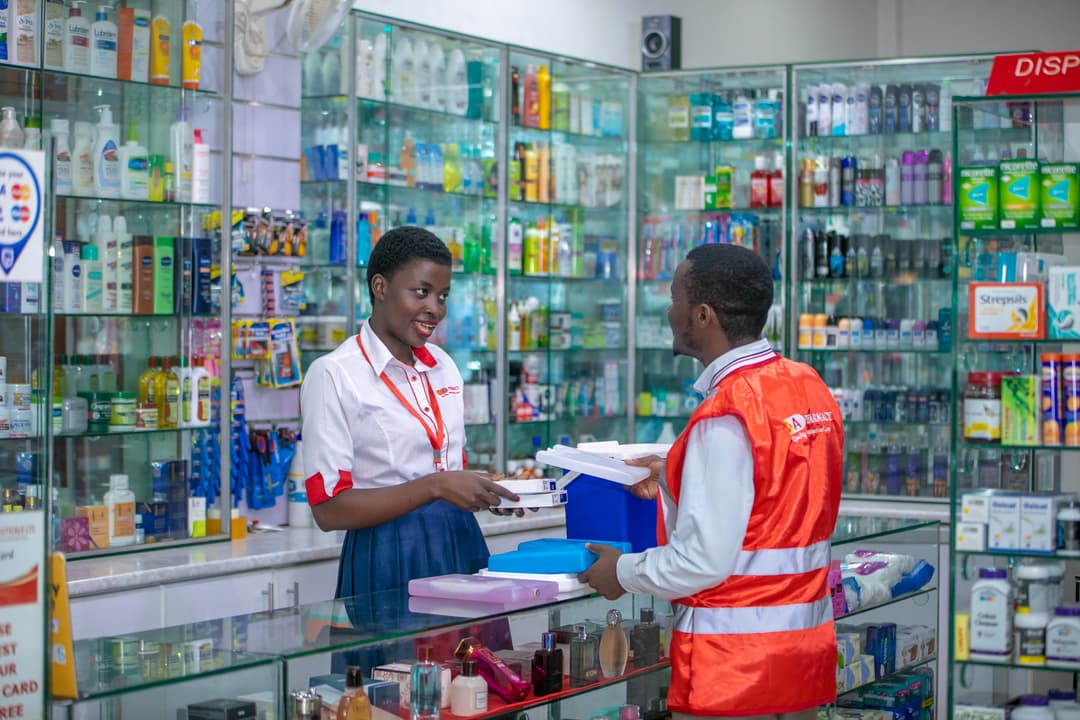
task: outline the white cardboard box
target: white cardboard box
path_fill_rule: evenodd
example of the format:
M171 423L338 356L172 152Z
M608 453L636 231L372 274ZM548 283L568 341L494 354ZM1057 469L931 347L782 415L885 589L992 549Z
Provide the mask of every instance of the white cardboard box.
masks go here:
M956 528L956 550L981 552L986 550L987 536L987 525L983 523L965 522L958 522Z
M1014 493L997 493L991 497L989 512L989 519L987 545L989 550L1020 550L1020 541L1021 495Z
M1071 496L1055 493L1024 495L1021 501L1021 549L1049 553L1056 549L1056 518L1059 507Z
M993 494L986 492L971 492L963 494L962 499L961 516L959 521L965 523L989 523L989 518L990 500Z

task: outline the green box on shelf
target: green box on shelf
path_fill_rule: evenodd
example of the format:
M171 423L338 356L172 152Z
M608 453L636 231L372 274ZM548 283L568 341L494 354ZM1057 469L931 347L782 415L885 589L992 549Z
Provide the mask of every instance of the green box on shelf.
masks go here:
M1065 227L1077 227L1080 222L1080 163L1043 163L1041 167L1040 186L1041 226L1050 228Z
M1007 375L1002 377L1001 385L1002 433L1001 441L1003 445L1015 445L1024 446L1037 445L1039 438L1039 419L1041 390L1040 377L1036 375L1023 375L1013 376Z
M998 169L994 167L966 167L959 169L960 186L958 200L961 230L997 229L998 221Z
M1034 159L1002 160L1000 164L999 186L1000 224L1003 229L1026 229L1039 227L1039 199L1040 195L1039 162Z

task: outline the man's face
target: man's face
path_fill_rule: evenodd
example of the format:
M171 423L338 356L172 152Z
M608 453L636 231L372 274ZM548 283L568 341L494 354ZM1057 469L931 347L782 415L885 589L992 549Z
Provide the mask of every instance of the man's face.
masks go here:
M671 304L668 310L668 319L673 335L673 354L697 357L698 344L695 337L694 310L687 296L686 287L686 278L689 262L685 260L677 267L671 285Z

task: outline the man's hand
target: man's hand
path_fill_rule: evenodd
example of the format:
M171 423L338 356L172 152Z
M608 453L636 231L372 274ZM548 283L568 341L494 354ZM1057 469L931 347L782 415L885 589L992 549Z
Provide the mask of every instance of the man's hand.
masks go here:
M610 545L600 544L587 544L586 548L598 557L597 561L583 573L579 577L580 581L589 585L608 600L616 600L626 592L618 582L616 566L619 558L623 553Z
M628 465L639 467L647 467L650 471L649 477L634 485L629 488L630 492L639 498L649 500L656 499L659 494L659 480L664 467L664 459L656 455L650 455L642 458L630 459L623 461Z

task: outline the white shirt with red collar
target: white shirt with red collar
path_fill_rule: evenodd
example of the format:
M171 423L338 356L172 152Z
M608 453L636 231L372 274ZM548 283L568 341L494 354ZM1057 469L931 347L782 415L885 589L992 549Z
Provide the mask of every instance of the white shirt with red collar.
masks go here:
M359 332L330 353L313 361L301 387L303 453L308 501L313 506L350 488L369 489L395 486L438 470L462 470L464 463L465 430L461 375L452 358L442 349L430 343L414 349L415 365L408 365L395 359L366 322ZM444 428L437 469L431 437L437 436L437 414L430 402L433 393ZM381 374L396 386L401 399L388 387ZM413 412L401 402L408 402Z

